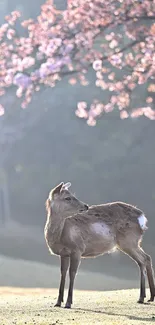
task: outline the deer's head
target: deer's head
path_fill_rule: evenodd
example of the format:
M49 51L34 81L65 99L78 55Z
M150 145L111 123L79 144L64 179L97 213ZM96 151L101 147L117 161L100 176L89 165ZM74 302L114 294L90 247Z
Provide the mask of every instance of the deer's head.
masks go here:
M82 212L88 210L88 205L83 202L79 200L68 190L71 185L71 183L69 182L65 184L62 182L49 192L49 196L46 202L46 206L47 212L48 214L52 214L52 211L55 214L61 214L64 216L71 216L75 214L76 213Z

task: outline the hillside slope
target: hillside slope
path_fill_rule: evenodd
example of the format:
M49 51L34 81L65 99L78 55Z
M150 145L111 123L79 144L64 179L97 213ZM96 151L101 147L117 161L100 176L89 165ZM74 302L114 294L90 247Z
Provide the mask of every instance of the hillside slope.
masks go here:
M59 267L55 266L50 266L45 264L28 261L21 260L17 259L17 260L0 256L0 286L30 287L55 288L57 288L59 283L60 273ZM83 271L79 269L79 272L76 281L75 285L77 289L92 290L108 290L123 289L128 288L137 287L139 281L135 280L131 280L119 279L116 277L108 276L104 274Z

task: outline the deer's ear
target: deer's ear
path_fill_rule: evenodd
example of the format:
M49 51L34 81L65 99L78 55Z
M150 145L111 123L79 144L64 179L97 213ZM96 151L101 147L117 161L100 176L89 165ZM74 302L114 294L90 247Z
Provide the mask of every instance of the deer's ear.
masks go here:
M63 185L63 189L68 190L68 188L72 185L70 184L72 183L68 182Z
M52 195L59 194L61 190L64 185L64 183L62 182L54 188L52 192Z

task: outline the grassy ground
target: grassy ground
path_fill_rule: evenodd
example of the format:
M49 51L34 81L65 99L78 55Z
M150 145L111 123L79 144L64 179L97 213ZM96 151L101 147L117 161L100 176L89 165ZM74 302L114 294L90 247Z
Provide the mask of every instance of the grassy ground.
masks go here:
M74 296L74 303L73 308L69 310L62 308L54 308L54 303L56 302L57 290L39 289L22 289L0 288L0 325L26 325L89 325L103 324L106 325L140 325L144 324L149 325L155 323L155 303L148 303L141 305L136 303L139 293L137 289L105 292L79 291L75 291ZM148 291L147 294L149 296Z

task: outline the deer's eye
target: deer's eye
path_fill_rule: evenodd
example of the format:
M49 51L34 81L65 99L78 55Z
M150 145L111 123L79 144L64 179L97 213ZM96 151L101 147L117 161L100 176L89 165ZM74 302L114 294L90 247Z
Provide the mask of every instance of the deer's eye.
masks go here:
M70 201L72 199L70 197L66 197L65 200Z

